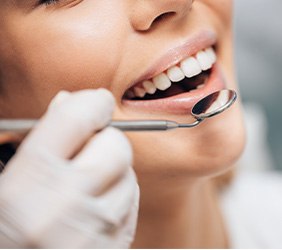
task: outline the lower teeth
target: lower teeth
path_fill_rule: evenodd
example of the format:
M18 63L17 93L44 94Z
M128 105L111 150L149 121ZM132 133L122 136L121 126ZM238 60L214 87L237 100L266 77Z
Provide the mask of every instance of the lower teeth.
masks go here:
M195 88L199 89L203 88L205 85L206 84L202 84L200 85L199 85Z

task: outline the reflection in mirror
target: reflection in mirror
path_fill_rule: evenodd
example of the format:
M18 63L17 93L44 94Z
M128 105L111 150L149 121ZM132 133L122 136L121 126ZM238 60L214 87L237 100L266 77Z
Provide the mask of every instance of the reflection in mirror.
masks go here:
M224 90L218 91L211 94L206 97L200 101L193 107L192 111L192 115L197 119L204 119L210 117L211 117L222 112L231 106L235 101L237 97L236 91L224 89L226 90Z

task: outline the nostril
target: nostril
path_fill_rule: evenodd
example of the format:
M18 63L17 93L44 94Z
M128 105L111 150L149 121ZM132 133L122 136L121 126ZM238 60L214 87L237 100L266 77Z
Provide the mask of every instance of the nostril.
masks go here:
M150 29L154 27L158 24L171 18L175 15L176 15L176 12L172 11L171 12L167 12L160 15L156 17L152 23L151 24Z
M129 10L129 18L130 24L133 29L138 32L146 32L151 31L151 28L155 28L155 26L161 26L158 24L163 23L168 24L170 23L178 25L180 20L183 20L183 23L186 22L186 17L190 11L194 0L153 0L155 1L149 0L137 0L132 2L132 6ZM172 25L170 26L174 28L176 26Z
M165 21L166 21L176 15L177 15L177 13L173 11L169 12L166 12L159 15L154 18L150 21L147 19L137 19L135 15L135 17L137 21L133 23L133 27L140 32L144 32L151 31L153 27L154 28L159 24Z
M151 27L161 22L174 16L175 14L176 16L176 12L165 12L167 13L163 13L156 17L153 22L152 21Z

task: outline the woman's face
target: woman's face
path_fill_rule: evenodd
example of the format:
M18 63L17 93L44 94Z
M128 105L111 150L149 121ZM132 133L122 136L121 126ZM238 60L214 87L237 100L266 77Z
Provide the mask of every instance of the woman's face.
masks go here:
M94 89L102 87L110 90L116 99L115 119L163 119L181 122L191 121L190 110L193 103L200 98L217 89L226 88L237 89L233 73L232 54L232 33L231 29L232 7L232 0L166 0L159 1L143 0L33 0L0 0L0 104L2 117L38 118L43 114L52 98L61 90L74 91L87 88ZM196 128L161 132L127 133L134 149L135 162L134 166L140 177L160 176L169 177L214 174L231 165L241 152L244 142L244 132L238 103L227 112L205 122ZM166 90L159 90L154 94L147 94L143 98L144 92L136 87L146 86L142 83L147 80L147 92L154 92L154 86L165 89L170 85L167 76L181 79L181 72L187 76L183 81L175 83ZM198 60L192 59L197 53L211 47L215 48L217 61L210 70L200 73L205 67L210 68L211 64L204 53L198 54ZM186 92L192 86L205 83L204 87L193 91ZM203 69L199 71L199 64Z

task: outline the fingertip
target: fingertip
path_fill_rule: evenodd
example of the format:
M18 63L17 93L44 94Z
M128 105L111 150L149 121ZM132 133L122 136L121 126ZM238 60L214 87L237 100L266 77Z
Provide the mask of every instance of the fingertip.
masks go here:
M63 90L61 90L61 91L57 93L57 94L51 101L49 105L48 109L52 109L56 106L60 104L60 103L68 98L71 94L70 92Z
M112 145L113 149L117 147L118 144L118 146L119 158L124 159L128 166L131 166L133 162L133 152L132 147L130 142L124 133L118 129L113 127L107 127L104 131L100 132L104 134L104 136L108 138L109 142L113 142L109 145Z
M104 89L86 89L75 92L69 93L71 92L63 91L59 92L50 105L52 116L56 117L64 124L67 122L73 122L73 124L77 124L83 128L87 130L95 131L100 129L107 125L111 121L113 112L114 111L115 101L113 95L108 90Z
M72 112L74 116L81 117L85 117L89 124L96 124L96 128L99 129L103 127L111 121L115 105L115 100L111 92L105 89L99 88L101 89L89 89L80 91L73 94Z
M108 101L112 103L113 106L115 103L115 99L112 93L108 90L104 88L100 88L96 90L97 92L98 93L104 96L104 98L108 100Z
M118 175L127 171L132 165L132 159L133 157L131 145L125 136L122 132L112 127L108 127L101 131L91 138L81 151L72 161L75 166L79 169L83 169L87 168L92 169L95 173L95 168L100 168L102 164L104 167L102 172L105 172L111 175Z
M106 89L88 89L71 93L66 91L60 91L51 103L47 113L39 122L32 134L33 141L37 143L41 140L41 147L45 146L48 150L66 158L72 156L75 151L91 136L108 125L111 121L115 103L113 95Z

